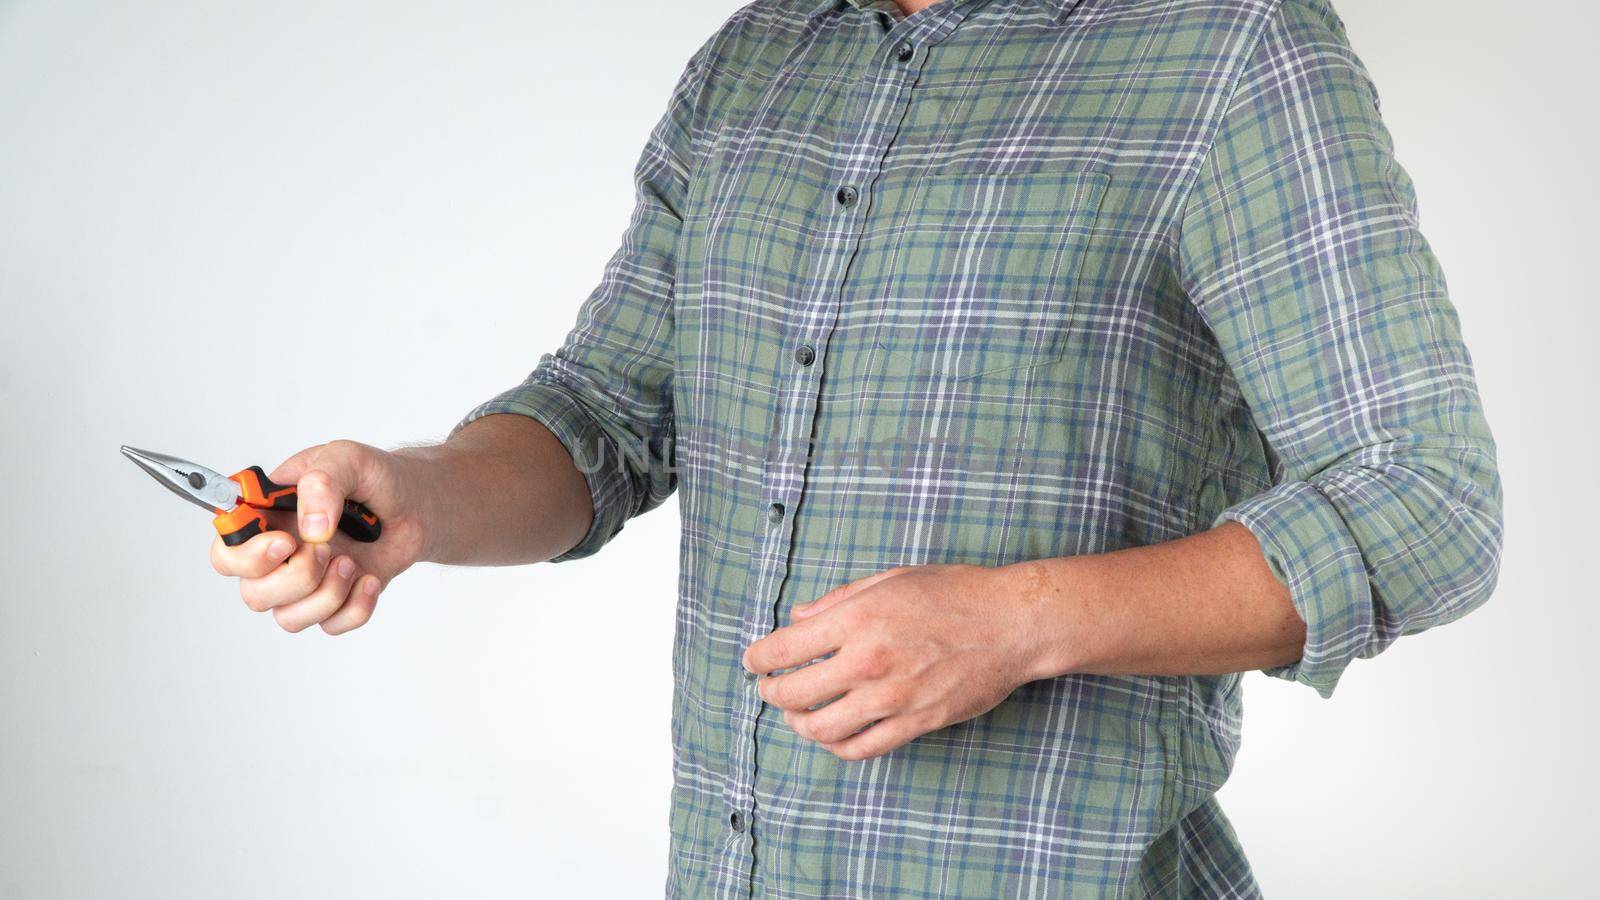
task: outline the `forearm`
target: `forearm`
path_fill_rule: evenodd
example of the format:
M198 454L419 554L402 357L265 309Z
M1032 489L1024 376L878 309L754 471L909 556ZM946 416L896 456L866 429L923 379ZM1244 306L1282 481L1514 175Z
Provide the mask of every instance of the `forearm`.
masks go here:
M543 425L528 416L500 413L472 421L443 444L396 451L410 477L421 486L424 530L423 561L464 565L514 565L548 560L574 547L589 529L593 514L592 500L584 478L559 440Z
M1037 679L1066 674L1208 675L1244 671L1292 663L1300 657L1307 632L1285 585L1272 574L1254 536L1244 526L1229 522L1201 534L1156 545L1094 555L1030 561L995 570L1002 590L1019 602L1036 634L1028 669Z

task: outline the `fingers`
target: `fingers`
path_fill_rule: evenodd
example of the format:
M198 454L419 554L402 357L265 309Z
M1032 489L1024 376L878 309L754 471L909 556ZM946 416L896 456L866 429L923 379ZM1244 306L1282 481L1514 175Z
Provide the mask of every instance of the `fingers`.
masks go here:
M904 572L904 567L896 567L866 577L835 588L813 602L796 605L792 610L793 617L797 620L818 614L858 594L862 591L885 579Z
M322 623L338 612L346 602L357 577L357 567L355 561L347 556L339 556L328 565L320 583L309 595L301 599L274 607L272 611L275 620L285 631L296 633L312 625ZM319 549L326 549L327 545L319 545Z
M848 662L839 655L781 675L762 678L758 685L758 692L764 701L779 708L789 710L805 710L823 703L838 696L851 688L853 682L847 669Z
M748 671L763 674L800 665L839 649L841 642L841 629L831 617L807 619L776 630L750 645L743 656L743 665Z
M823 747L838 758L848 761L863 760L883 755L908 743L931 730L924 727L913 717L906 715L896 715L879 720L864 730L833 743L824 743Z
M369 574L360 577L342 606L333 614L321 622L322 631L330 635L339 635L360 627L368 622L373 614L381 586L381 581L377 576Z
M332 553L328 544L301 544L297 551L272 571L259 577L247 577L240 580L240 593L247 607L258 612L276 608L309 597L321 584Z
M275 570L295 549L297 543L292 535L284 531L268 531L255 536L235 547L226 546L220 537L215 538L211 546L210 557L214 569L221 575L248 578L259 578Z
M346 497L366 498L378 493L385 476L374 448L346 440L304 449L278 465L268 477L279 484L296 484L298 536L278 529L254 537L237 547L228 547L218 538L211 547L212 567L221 574L240 577L240 594L247 607L256 611L272 610L278 625L293 633L319 623L328 634L341 634L365 624L372 615L383 580L362 570L351 556L334 557L328 542L334 535Z
M785 710L784 719L800 737L822 744L841 742L876 719L890 714L890 710L875 698L872 691L854 691L817 710Z
M373 457L373 448L351 441L336 441L301 451L279 465L269 476L275 482L297 484L298 530L302 541L323 542L330 540L339 521L345 499L352 496L369 497L375 493Z
M905 568L895 568L872 575L832 590L816 601L794 607L792 625L776 630L751 645L744 654L744 665L749 671L762 674L803 664L838 649L842 637L843 623L822 621L820 614L860 594L879 582L903 572Z

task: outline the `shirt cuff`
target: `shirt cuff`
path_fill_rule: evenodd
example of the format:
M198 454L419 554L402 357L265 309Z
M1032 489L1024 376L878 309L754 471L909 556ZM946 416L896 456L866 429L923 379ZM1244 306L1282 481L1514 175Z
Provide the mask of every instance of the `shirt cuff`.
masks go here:
M549 561L556 562L579 559L593 554L619 532L628 515L625 509L631 491L620 466L607 464L609 442L604 432L572 394L559 384L535 379L536 375L475 407L450 430L450 437L471 422L492 414L509 413L530 417L547 427L563 445L584 477L591 496L594 514L590 529L574 547Z
M1306 481L1287 482L1223 510L1212 525L1234 520L1249 529L1260 544L1271 570L1289 589L1294 606L1306 624L1307 634L1303 656L1297 663L1263 670L1266 674L1306 684L1328 698L1349 662L1362 655L1375 628L1372 591L1361 550L1351 535L1338 509L1318 487Z

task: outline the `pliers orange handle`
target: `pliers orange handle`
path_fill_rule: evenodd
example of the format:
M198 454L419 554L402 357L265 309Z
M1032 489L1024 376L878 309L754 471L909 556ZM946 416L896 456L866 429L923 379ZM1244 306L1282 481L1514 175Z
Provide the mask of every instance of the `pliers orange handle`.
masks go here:
M267 519L262 509L297 510L297 487L293 485L279 485L271 481L259 466L252 466L228 477L239 485L240 495L238 505L217 515L212 522L225 545L235 546L268 529ZM356 541L371 542L378 540L381 533L381 524L377 516L359 502L346 499L337 528Z

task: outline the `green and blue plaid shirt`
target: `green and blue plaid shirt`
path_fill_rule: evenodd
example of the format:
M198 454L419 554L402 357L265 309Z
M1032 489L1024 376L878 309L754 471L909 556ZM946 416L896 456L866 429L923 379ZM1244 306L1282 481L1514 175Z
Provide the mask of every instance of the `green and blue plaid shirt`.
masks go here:
M1254 532L1309 627L1303 660L1275 672L1329 694L1347 663L1480 604L1495 582L1501 523L1494 449L1442 274L1419 229L1411 183L1394 158L1372 84L1326 0L947 0L905 17L887 0L754 0L695 53L637 168L638 206L617 252L564 344L519 385L471 412L531 415L550 427L584 469L595 503L593 530L564 559L593 554L631 518L679 492L682 559L674 651L674 773L668 896L732 898L1250 896L1258 888L1216 799L1239 741L1240 677L1066 677L1027 684L990 712L872 760L846 763L791 733L739 665L744 647L789 620L790 606L887 567L928 563L1000 564L1164 542L1234 519Z

